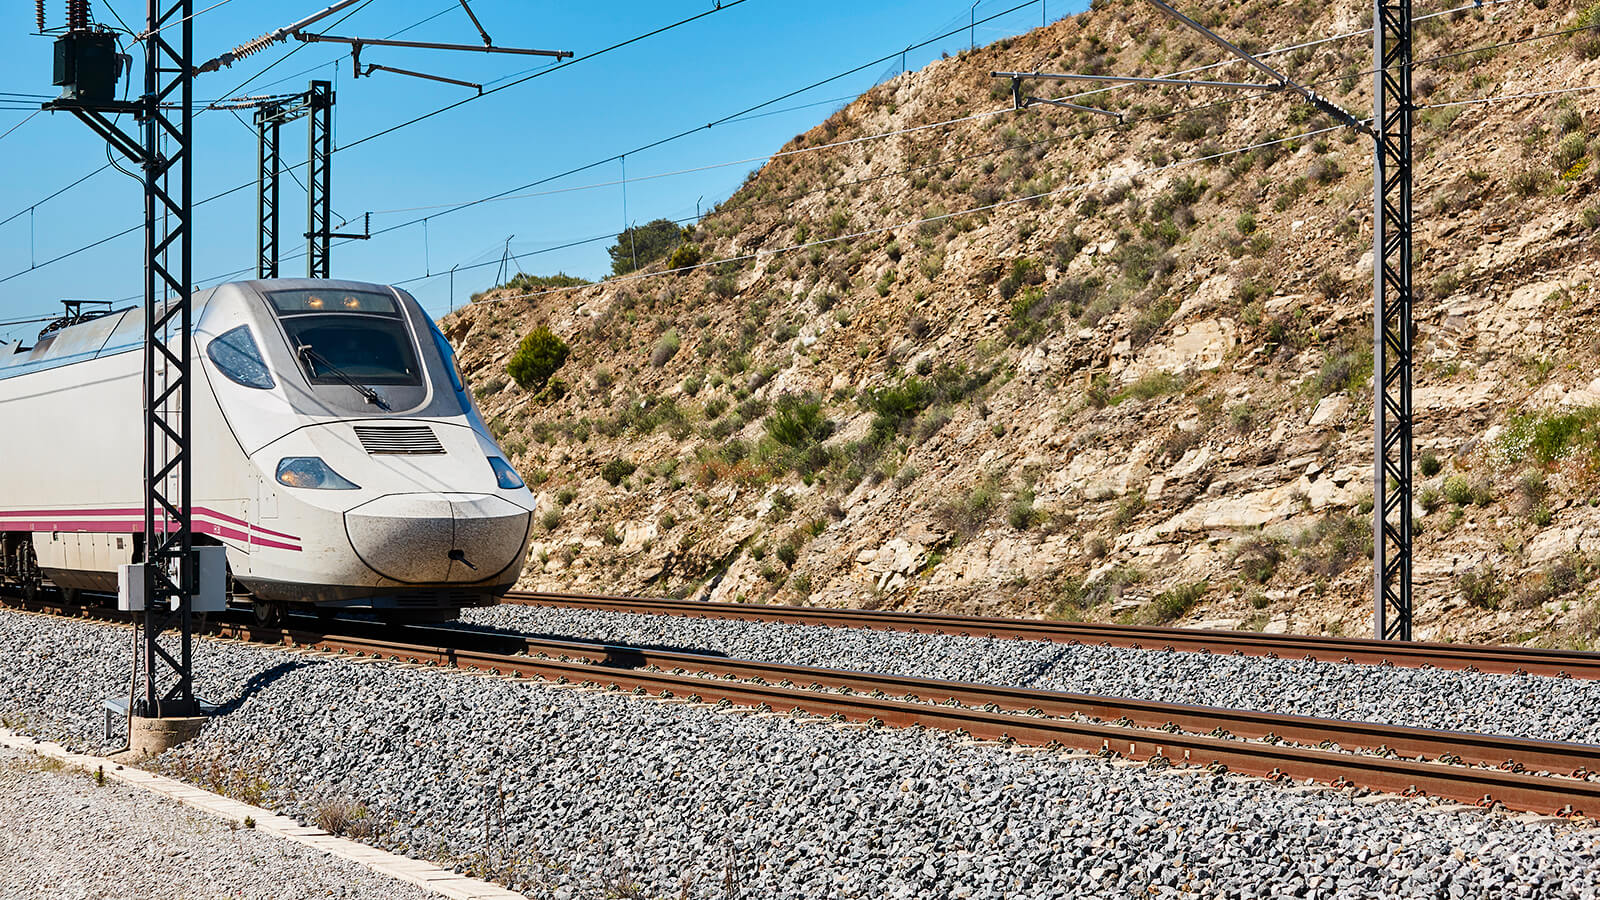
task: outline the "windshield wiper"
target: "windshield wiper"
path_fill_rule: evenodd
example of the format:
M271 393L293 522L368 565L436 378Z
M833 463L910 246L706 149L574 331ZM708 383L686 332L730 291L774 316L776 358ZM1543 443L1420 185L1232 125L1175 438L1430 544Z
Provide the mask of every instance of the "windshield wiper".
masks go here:
M337 379L359 392L369 403L377 405L381 409L389 412L391 408L374 389L357 381L307 344L300 344L296 350L315 376L315 366L319 366Z

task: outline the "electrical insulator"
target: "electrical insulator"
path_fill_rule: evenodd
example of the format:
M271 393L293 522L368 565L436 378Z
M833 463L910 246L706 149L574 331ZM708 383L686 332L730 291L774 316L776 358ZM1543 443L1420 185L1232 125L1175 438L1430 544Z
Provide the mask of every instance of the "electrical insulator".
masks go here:
M42 33L44 31L46 18L45 4L45 0L36 0L36 9L37 31Z
M89 0L68 0L68 25L69 31L83 31L89 29L90 15Z

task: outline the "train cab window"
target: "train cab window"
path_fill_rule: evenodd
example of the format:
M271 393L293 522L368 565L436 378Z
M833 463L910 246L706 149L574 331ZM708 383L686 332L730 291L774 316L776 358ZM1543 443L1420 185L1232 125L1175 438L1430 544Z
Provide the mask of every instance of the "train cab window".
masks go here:
M207 348L207 355L225 377L243 386L256 389L272 389L275 383L254 339L247 326L240 326L213 339Z
M421 385L420 365L399 306L392 297L374 292L350 291L295 290L268 294L305 374L313 384L338 384L350 378L363 384L409 386Z

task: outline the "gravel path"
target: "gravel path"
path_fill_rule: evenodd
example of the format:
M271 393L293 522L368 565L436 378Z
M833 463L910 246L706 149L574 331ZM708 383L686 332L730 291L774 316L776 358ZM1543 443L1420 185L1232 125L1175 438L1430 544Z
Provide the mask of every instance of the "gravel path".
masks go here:
M1071 645L1048 642L935 635L556 608L506 605L463 613L465 622L532 634L678 648L767 661L1203 705L1600 744L1600 681L1488 674Z
M42 898L248 898L252 900L299 900L316 896L352 900L424 900L433 894L272 836L239 828L171 801L112 781L99 785L86 773L62 768L52 760L0 747L0 898L35 900Z
M263 804L307 819L334 801L362 802L378 846L493 872L534 895L556 897L827 898L1268 897L1600 897L1600 829L1548 824L1412 801L1372 802L1331 790L1287 788L1257 779L1146 769L1089 758L965 743L939 732L851 727L462 674L205 642L196 656L201 693L228 705L196 741L161 758L159 768L233 790L260 790ZM113 692L125 673L108 662L83 675L73 661L126 656L127 631L0 612L0 645L28 650L0 657L0 712L13 719L27 706L29 726L49 737L91 744L92 720L75 714L77 698Z

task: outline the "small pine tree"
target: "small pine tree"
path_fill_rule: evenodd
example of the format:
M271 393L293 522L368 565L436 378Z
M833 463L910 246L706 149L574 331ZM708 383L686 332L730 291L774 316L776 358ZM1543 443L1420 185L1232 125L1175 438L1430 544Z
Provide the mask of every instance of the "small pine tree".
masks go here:
M569 346L545 326L541 325L536 327L522 340L507 366L507 373L518 385L527 390L538 391L543 389L551 377L565 362L570 351Z

